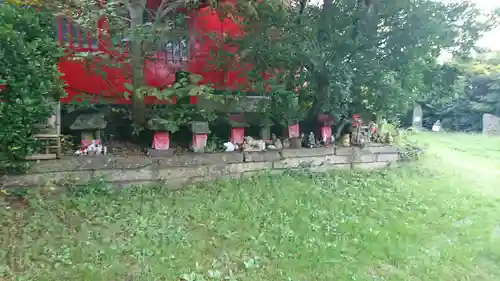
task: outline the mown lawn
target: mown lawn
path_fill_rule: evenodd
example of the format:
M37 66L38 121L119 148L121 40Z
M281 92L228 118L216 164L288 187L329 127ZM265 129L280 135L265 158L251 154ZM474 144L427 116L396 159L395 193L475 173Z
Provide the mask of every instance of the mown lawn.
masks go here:
M428 155L421 161L390 170L373 172L341 171L318 175L292 173L281 176L263 176L237 181L225 181L168 193L164 188L150 189L140 188L124 190L108 196L90 194L80 197L64 197L60 199L42 199L32 194L29 208L2 208L0 238L0 280L96 280L191 280L336 280L398 280L405 281L500 280L500 153L500 139L454 134L419 134L416 140L429 143Z

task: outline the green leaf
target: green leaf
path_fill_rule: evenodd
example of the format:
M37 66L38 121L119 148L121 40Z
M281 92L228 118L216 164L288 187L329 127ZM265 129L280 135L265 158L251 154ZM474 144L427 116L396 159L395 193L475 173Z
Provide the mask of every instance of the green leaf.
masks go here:
M134 91L134 89L133 85L126 83L124 83L124 87L128 90L132 92Z

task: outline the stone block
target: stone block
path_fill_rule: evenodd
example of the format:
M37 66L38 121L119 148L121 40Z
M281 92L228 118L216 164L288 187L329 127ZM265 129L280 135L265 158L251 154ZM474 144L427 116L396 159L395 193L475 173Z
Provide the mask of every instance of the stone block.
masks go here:
M195 165L197 166L177 167L169 167L171 168L160 167L156 172L156 176L159 180L163 181L167 181L170 179L179 179L179 178L188 180L195 177L200 177L207 176L213 174L224 173L223 169L225 165L221 165L221 167L216 167L220 169L218 169L211 171L208 169L209 165Z
M113 182L112 184L114 188L118 188L119 189L124 188L128 188L140 186L149 186L153 187L164 183L160 182L161 181L152 181L148 180L146 181L142 181L138 180L140 181L131 181Z
M233 173L231 174L217 175L206 177L197 177L190 179L189 183L198 183L210 181L223 180L228 180L239 179L241 178L243 174L241 173Z
M194 121L190 123L190 128L191 132L199 134L209 134L210 132L209 126L208 122Z
M326 165L314 167L307 168L306 170L311 171L309 172L321 173L331 171L335 169L349 169L351 168L351 164L345 163L347 164L342 164Z
M1 178L2 183L2 187L36 187L51 183L54 184L59 185L63 184L68 181L72 182L81 183L86 183L92 180L93 176L93 171L65 171L67 172L47 173L33 173L11 176L5 176Z
M169 158L154 159L160 168L166 168L174 166L202 165L215 164L220 164L239 163L243 162L243 154L237 152L231 153L228 152L224 153L204 153L206 154L189 153L181 155L177 155Z
M292 158L305 157L320 156L331 155L335 154L335 148L333 147L322 147L318 148L314 148L308 149L310 148L294 149L284 149L282 152L282 157L285 158Z
M395 154L391 153L392 154L377 154L377 160L375 161L382 162L394 162L398 160L399 160L399 154Z
M243 152L244 161L247 162L260 162L273 161L280 160L281 156L280 151L266 151L264 152Z
M173 156L173 149L161 150L153 149L149 148L147 151L147 155L151 157L169 157Z
M272 168L272 162L253 162L249 163L242 163L222 164L200 165L196 165L181 167L160 168L153 176L164 181L173 178L181 178L190 179L203 177L210 178L217 178L224 175L242 173L244 172L266 170Z
M385 168L389 167L390 163L391 162L373 162L369 163L353 163L352 165L353 169L362 169L371 170Z
M135 169L150 166L153 161L149 158L141 156L116 157L112 156L78 156L76 157L70 157L58 160L50 160L37 163L32 166L28 171L28 173L44 173L53 172L76 171L111 169Z
M351 157L352 163L367 163L374 162L378 159L377 158L375 154L356 154L352 156Z
M339 164L348 164L350 160L348 156L325 155L327 156L300 157L302 158L288 158L278 161L274 162L273 167L275 169L286 169L303 168L307 168L323 166L333 166Z
M97 170L93 172L93 177L98 179L102 178L110 182L143 181L152 181L156 180L156 171L154 171L150 168L143 168L141 169L124 169L102 170Z
M354 148L352 147L336 147L335 150L335 155L342 156L348 156L353 155L354 151Z
M105 168L110 169L137 169L146 167L150 166L153 162L151 158L143 156L127 156L125 157L108 157L108 160L106 164L105 163Z
M273 167L273 162L249 162L245 163L240 163L230 164L228 168L229 168L229 173L240 173L249 172L260 171L271 170Z
M376 154L388 154L393 153L391 154L396 154L398 153L398 149L396 147L385 145L381 146L366 146L361 149L360 149L362 153L367 154L371 153Z
M483 128L482 127L483 134L488 135L500 135L500 117L490 114L483 114L482 122Z

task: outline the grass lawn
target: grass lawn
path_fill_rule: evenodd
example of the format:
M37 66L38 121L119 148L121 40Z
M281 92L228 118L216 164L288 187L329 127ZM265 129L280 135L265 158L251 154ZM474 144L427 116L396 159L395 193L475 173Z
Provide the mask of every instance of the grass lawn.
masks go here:
M351 171L337 171L323 175L289 174L281 176L263 176L237 181L225 181L169 193L162 189L130 189L106 196L89 196L40 200L31 199L30 207L22 209L2 209L0 215L0 280L33 280L40 281L73 280L109 281L124 280L281 280L287 281L320 280L353 280L450 281L455 280L500 281L500 139L472 135L427 133L414 136L421 142L429 143L428 153L421 161L390 170L373 172Z

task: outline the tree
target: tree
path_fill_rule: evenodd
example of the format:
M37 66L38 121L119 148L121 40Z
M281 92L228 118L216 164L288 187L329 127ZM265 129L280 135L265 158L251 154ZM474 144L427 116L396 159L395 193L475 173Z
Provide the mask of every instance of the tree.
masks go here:
M434 121L439 119L445 128L460 131L480 131L482 128L482 115L485 113L500 115L500 64L498 60L498 53L492 52L480 52L475 59L469 57L455 58L449 63L429 70L426 74L425 84L427 88L426 94L421 97L419 101L424 106L425 112L424 114L426 123L430 126Z
M59 49L53 29L52 15L43 10L37 11L29 7L25 8L9 4L0 5L0 66L0 84L6 84L6 89L0 90L1 99L0 106L0 172L18 172L25 168L25 164L21 162L27 155L35 153L41 147L41 143L33 138L34 134L38 133L36 125L44 124L52 113L52 109L49 104L50 99L58 98L62 92L62 86L59 80L60 73L57 68L57 63L63 52Z
M265 72L280 69L271 82L292 94L295 86L302 84L304 80L308 82L308 89L303 91L301 98L304 106L310 106L309 119L322 112L335 116L337 120L345 119L354 112L382 117L406 112L406 108L414 103L426 88L424 74L436 65L436 59L444 49L459 54L469 52L480 35L494 25L480 21L477 16L481 11L468 2L449 4L436 1L385 0L375 1L360 1L354 0L338 1L324 0L322 7L307 5L307 1L292 2L288 8L269 2L260 2L256 5L258 13L246 27L247 36L240 40L240 59L255 65L255 72ZM294 77L297 72L301 73L301 80ZM254 82L258 83L258 75L254 75Z

